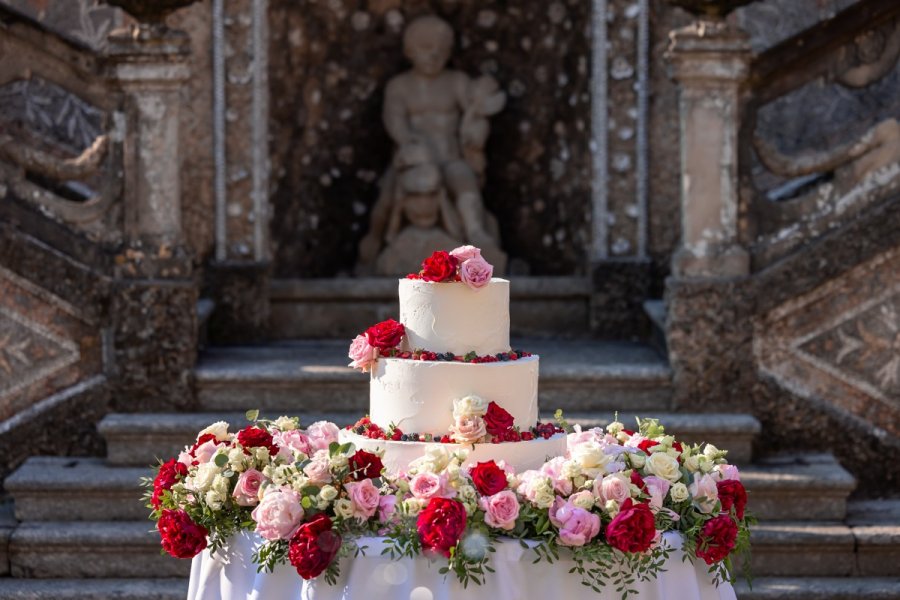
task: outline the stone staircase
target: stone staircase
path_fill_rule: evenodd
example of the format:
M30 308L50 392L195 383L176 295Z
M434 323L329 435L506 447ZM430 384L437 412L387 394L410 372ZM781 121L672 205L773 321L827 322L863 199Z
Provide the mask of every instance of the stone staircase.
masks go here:
M365 413L367 402L366 378L344 367L345 342L325 340L206 350L196 370L197 413L120 413L107 415L97 427L107 442L106 458L34 457L4 482L12 501L0 509L0 577L0 599L60 599L115 598L131 600L165 600L185 597L190 564L161 554L157 535L140 500L139 478L148 474L147 465L177 452L205 425L222 418L240 427L245 409L258 408L269 414L300 414L305 423L324 418L346 425ZM742 582L738 588L741 600L796 599L900 598L900 502L847 502L856 482L828 453L786 454L753 461L753 442L761 426L751 415L669 413L669 367L650 346L621 342L523 340L515 344L541 354L541 406L565 408L568 420L589 426L606 424L618 408L621 420L630 420L633 414L658 416L671 432L688 441L708 441L731 451L730 460L742 466L743 479L750 493L750 509L761 520L753 533L753 589Z

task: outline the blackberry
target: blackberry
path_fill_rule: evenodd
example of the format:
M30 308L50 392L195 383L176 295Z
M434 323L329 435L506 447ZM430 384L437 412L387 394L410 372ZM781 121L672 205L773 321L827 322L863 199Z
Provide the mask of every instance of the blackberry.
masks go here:
M357 433L359 435L361 435L365 433L365 427L361 425L357 427L356 426L355 433Z
M409 441L409 435L407 434L402 434L400 438L400 441L405 441L403 442Z

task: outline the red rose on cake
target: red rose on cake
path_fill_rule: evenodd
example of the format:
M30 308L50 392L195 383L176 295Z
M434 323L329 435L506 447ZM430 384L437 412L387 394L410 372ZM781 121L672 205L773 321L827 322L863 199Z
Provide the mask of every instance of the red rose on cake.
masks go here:
M331 519L323 513L319 513L309 521L301 525L290 541L288 556L290 563L294 566L301 577L306 580L313 579L327 569L339 551L342 541L340 536L334 532Z
M388 319L371 327L366 330L365 335L370 346L384 350L388 350L397 347L406 331L404 325L392 319Z
M513 427L514 420L511 414L494 402L493 401L488 404L487 410L484 416L485 425L488 433L492 435L501 435Z
M435 497L431 499L425 509L420 512L417 519L417 529L422 547L425 551L437 552L449 558L451 549L456 546L465 530L466 522L466 510L462 503L456 500Z
M162 545L165 551L174 557L183 559L192 558L206 548L208 531L203 527L193 522L187 513L182 510L176 510L164 509L160 518L157 523L157 528L161 536Z
M423 280L431 282L441 282L451 280L455 278L458 264L458 260L445 251L437 251L423 261L421 275Z

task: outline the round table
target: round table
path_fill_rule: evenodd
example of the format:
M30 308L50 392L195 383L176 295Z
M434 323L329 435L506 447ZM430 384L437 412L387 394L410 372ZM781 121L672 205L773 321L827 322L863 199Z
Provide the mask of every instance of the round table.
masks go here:
M497 572L488 574L484 584L463 587L452 574L445 576L437 572L441 564L422 558L393 560L380 554L383 547L383 538L372 537L359 540L359 545L368 547L365 556L345 560L341 566L341 575L337 585L329 585L323 580L303 581L291 565L281 565L273 573L258 573L251 556L262 540L254 534L246 532L234 537L227 550L211 555L208 550L193 558L188 600L368 600L446 600L464 598L468 600L512 600L525 599L548 600L617 600L621 597L611 585L598 594L581 583L577 575L567 573L574 563L564 558L552 564L544 562L533 564L535 554L521 546L517 540L504 540L498 543L490 564ZM736 600L732 586L726 583L715 586L703 561L698 559L693 562L682 559L681 534L670 532L663 537L673 549L663 572L655 580L635 584L639 599L676 600Z

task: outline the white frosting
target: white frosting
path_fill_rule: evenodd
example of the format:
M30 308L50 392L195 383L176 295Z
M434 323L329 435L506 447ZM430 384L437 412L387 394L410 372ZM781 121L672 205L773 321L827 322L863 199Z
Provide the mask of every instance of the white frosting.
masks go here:
M406 350L422 349L438 353L451 352L462 355L474 350L479 355L495 354L509 351L509 281L494 277L489 284L476 291L461 282L436 283L419 280L401 279L399 283L400 321L406 328Z
M424 442L400 442L369 439L346 430L341 430L340 435L341 442L352 442L356 448L368 451L384 450L383 463L389 473L406 472L410 463L424 455L429 446L440 445L453 452L460 450L469 451L463 466L473 465L478 462L497 461L502 460L514 468L517 474L527 470L540 468L548 458L565 455L567 443L566 434L557 434L548 439L539 438L530 441L512 442L496 444L440 444Z
M372 372L370 383L370 419L383 428L393 423L406 433L446 433L453 423L452 410L454 400L470 395L476 395L488 402L494 401L513 416L515 425L523 429L534 427L538 417L538 383L539 357L535 355L513 361L477 364L458 362L426 361L380 358Z

